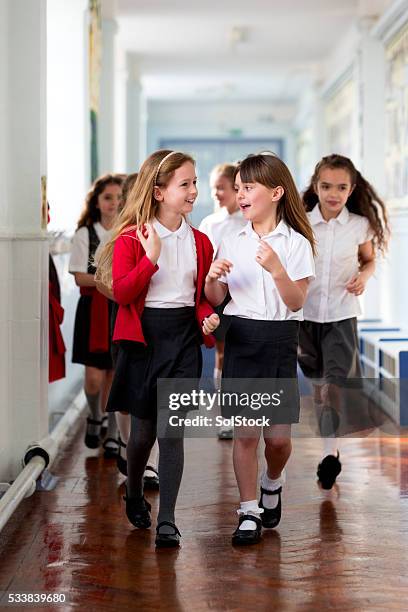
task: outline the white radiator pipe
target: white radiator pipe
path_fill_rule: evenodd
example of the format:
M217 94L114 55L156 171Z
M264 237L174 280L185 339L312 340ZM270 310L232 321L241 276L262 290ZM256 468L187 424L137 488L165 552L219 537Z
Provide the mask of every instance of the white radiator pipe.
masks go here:
M51 466L72 428L82 415L86 408L85 392L81 391L56 426L48 436L39 442L31 444L27 449L23 460L24 468L0 500L0 532L24 498L33 494L36 489L36 482L44 469Z

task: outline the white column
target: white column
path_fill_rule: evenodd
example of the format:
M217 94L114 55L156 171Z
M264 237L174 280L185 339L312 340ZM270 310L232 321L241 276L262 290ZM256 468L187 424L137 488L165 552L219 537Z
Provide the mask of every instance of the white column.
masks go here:
M357 63L359 91L360 150L361 156L359 167L363 175L373 186L382 198L384 196L385 180L385 56L383 44L372 36L370 32L374 23L372 18L367 17L360 20L360 31L361 35ZM375 275L369 282L363 298L365 316L369 318L379 318L386 310L384 300L384 293L386 277L384 265L379 261Z
M358 68L359 72L361 139L361 155L362 163L361 168L364 175L376 188L380 193L384 193L385 181L384 159L385 155L385 54L383 44L369 33L373 24L373 19L366 18L360 22L361 38L360 43Z
M42 228L41 193L41 177L46 175L46 0L3 0L0 4L0 126L2 137L0 160L1 198L0 203L0 334L1 345L0 360L0 480L13 479L21 468L21 460L29 443L42 438L48 431L47 389L48 385L48 247L46 233Z
M138 171L144 159L145 141L146 110L140 78L139 67L136 59L133 55L129 54L127 60L127 67L128 73L127 84L126 107L126 168L128 173Z
M115 55L115 40L118 29L117 22L113 19L106 19L102 18L102 60L101 81L100 104L100 123L99 156L100 174L114 171L114 162L115 140L114 131L116 76Z

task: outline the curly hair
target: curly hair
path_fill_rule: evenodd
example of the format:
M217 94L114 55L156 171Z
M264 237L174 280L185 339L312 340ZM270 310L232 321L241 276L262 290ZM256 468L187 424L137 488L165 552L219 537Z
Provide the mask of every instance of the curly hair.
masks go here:
M372 186L361 174L355 167L352 161L348 158L344 156L335 154L323 157L316 166L309 185L302 195L302 198L306 211L311 211L319 201L316 191L316 187L319 180L320 173L323 168L338 169L342 169L348 172L350 176L351 182L354 188L347 201L346 206L349 211L358 215L366 217L374 234L374 247L384 254L386 250L390 233L385 203L378 195Z

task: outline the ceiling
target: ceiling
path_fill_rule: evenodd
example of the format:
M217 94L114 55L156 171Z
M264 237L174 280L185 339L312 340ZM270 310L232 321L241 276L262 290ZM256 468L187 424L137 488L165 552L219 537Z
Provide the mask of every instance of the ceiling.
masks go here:
M351 29L361 14L387 4L386 0L282 0L169 0L117 0L117 16L120 46L133 58L148 99L187 99L296 100L310 81L323 77L325 61L339 42Z

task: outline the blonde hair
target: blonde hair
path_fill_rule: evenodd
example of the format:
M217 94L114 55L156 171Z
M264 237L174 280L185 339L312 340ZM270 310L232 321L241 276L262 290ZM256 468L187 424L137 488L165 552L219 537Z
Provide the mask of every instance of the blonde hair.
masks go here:
M136 180L127 197L126 204L119 216L112 230L112 236L99 254L97 271L95 279L111 290L112 284L112 260L115 241L126 230L131 231L141 227L155 217L159 204L154 195L155 186L165 188L168 184L177 169L187 162L195 163L194 159L188 154L181 152L174 152L170 150L159 150L150 155L143 164Z
M233 188L234 186L236 164L230 163L222 163L217 165L210 171L210 181L212 181L214 177L219 176L225 177L231 184Z
M210 187L212 184L218 177L223 177L229 181L232 189L234 189L235 175L237 164L231 163L221 163L212 168L210 175ZM214 212L219 212L220 208L219 204L214 200Z

